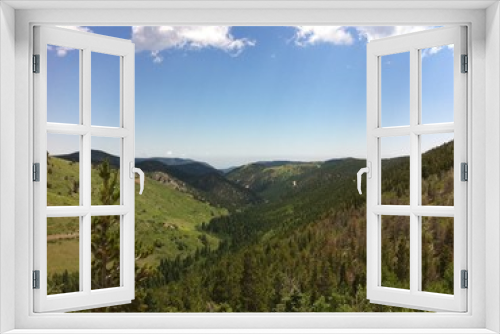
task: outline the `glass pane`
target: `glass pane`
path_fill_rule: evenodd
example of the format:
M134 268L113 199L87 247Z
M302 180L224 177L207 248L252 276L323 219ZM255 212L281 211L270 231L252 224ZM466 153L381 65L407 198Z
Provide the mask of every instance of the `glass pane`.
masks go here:
M91 61L91 82L92 86L91 91L92 97L91 106L92 110L91 115L91 125L118 127L120 126L120 56L109 55L95 52L92 52Z
M449 217L422 217L422 291L450 294L454 293L453 283L454 285L454 219Z
M47 45L47 122L79 124L80 120L80 51L74 49L51 45Z
M92 217L91 228L91 243L92 257L91 266L92 278L91 287L93 290L120 286L120 216L97 216Z
M91 205L120 205L120 162L121 138L99 137L92 137L91 147L92 177L92 194Z
M80 291L79 286L79 256L80 250L79 241L80 217L59 217L57 218L47 218L47 294L56 294Z
M47 134L47 206L78 206L80 203L79 199L80 175L79 161L80 157L80 135Z
M381 126L385 127L410 125L410 104L409 100L410 96L410 57L409 52L403 53L381 56Z
M382 274L381 286L405 289L410 289L410 217L406 216L381 216L381 242L382 250L381 252Z
M448 134L441 134L421 135L422 169L422 197L421 201L422 205L454 206L454 135L450 133Z
M454 122L454 53L453 45L435 47L421 50L421 69L421 120L422 124L450 122Z
M410 140L409 136L402 136L398 137L386 137L380 139L381 151L381 205L410 205L409 194L410 160L409 156L410 148Z

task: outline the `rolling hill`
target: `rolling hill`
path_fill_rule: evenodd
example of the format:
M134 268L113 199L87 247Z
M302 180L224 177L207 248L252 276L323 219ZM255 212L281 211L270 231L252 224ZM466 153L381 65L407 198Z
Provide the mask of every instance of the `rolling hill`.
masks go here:
M106 160L110 163L110 165L116 168L119 167L120 162L120 158L100 150L91 150L91 162L93 165L101 163ZM76 152L68 154L54 156L57 158L73 162L79 163L79 152Z
M137 163L145 161L157 161L167 165L175 166L176 165L183 165L191 163L200 163L205 165L209 167L212 167L208 164L203 162L199 162L191 159L179 158L174 157L170 158L166 157L152 157L150 158L136 158L135 161Z
M227 173L226 177L230 180L238 184L255 192L260 196L268 200L273 200L289 191L293 191L297 186L305 174L318 168L324 163L322 162L303 163L281 162L268 162L264 163L254 163L242 166Z
M190 163L170 166L154 160L146 160L135 165L147 173L153 173L160 172L168 175L172 178L176 179L188 186L193 195L200 200L209 202L212 205L226 208L231 210L240 209L246 206L257 203L261 200L254 192L228 179L219 171L207 165L200 163Z

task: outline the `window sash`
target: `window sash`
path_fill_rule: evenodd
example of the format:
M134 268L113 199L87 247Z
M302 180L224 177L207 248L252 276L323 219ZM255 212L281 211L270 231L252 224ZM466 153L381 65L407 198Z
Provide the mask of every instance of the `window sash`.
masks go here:
M467 268L467 182L461 182L460 173L460 162L467 162L467 125L466 121L467 95L467 76L460 73L461 54L467 54L465 39L466 27L453 27L433 29L426 31L376 40L369 43L367 49L367 160L372 165L372 176L367 182L367 297L372 303L435 311L454 311L465 312L467 308L467 289L461 289L460 271ZM430 124L420 124L420 107L421 49L454 44L454 123ZM428 216L454 217L454 295L448 295L421 291L421 216ZM421 193L421 158L419 134L454 133L454 207L424 206L420 205L419 200ZM381 56L409 51L410 57L410 126L382 128L380 95L381 83ZM410 290L381 287L381 215L401 215L410 216ZM380 144L382 137L410 135L410 205L381 205L381 159Z
M35 27L34 46L34 54L40 54L40 73L34 74L34 161L40 163L40 181L34 184L34 264L33 268L40 271L40 289L33 290L35 312L70 311L127 303L134 298L135 290L134 209L135 184L128 174L129 163L135 161L134 146L134 46L130 41L60 28L46 27ZM75 48L80 54L80 124L47 123L47 45L54 45ZM80 217L79 256L79 273L80 291L71 293L47 295L47 217ZM77 135L80 139L79 161L80 177L80 206L47 206L47 134L62 134ZM92 51L120 56L120 127L116 128L96 126L91 125L91 55ZM91 285L91 218L96 215L120 215L120 286L106 289L92 290ZM91 136L102 136L119 138L122 142L120 156L120 205L107 206L91 205Z

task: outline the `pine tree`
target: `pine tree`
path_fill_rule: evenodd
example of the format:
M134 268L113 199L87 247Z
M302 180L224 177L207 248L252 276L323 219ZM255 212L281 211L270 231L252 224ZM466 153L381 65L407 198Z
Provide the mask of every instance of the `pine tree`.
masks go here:
M119 216L97 216L92 219L92 235L91 239L92 259L92 289L99 289L119 286L120 284L120 218ZM112 171L107 160L98 167L99 175L102 181L99 191L99 204L104 205L113 205L117 203L120 197L118 171Z

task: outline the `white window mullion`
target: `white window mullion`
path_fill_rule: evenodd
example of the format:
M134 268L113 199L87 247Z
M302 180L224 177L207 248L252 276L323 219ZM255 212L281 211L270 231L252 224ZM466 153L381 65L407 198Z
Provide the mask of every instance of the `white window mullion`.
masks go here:
M413 126L403 126L382 128L378 128L373 130L373 134L378 137L386 137L403 136L408 135L412 132L419 135L426 134L450 133L454 132L455 127L454 123L445 123L441 124L421 124Z
M79 54L79 124L76 125L77 128L71 130L76 130L69 133L70 134L76 134L80 135L79 140L79 162L83 162L84 149L85 149L82 135L85 134L84 119L84 101L83 97L84 85L83 77L84 61L84 54L83 50L78 50ZM89 288L83 283L85 282L84 275L86 266L85 265L85 254L86 250L84 246L86 241L86 235L84 234L86 222L85 215L81 215L79 218L79 235L78 239L79 245L79 291L82 292ZM84 168L79 168L79 178L80 182L79 191L79 201L80 207L84 207L84 195L85 193L83 188L84 172ZM67 124L55 124L47 123L47 132L57 133L53 130L63 130L59 133L63 133L66 128L67 130ZM85 102L85 107L88 105ZM55 129L52 128L53 125Z
M408 205L377 205L373 207L372 212L379 215L388 215L409 216L413 213L419 216L446 217L454 217L455 213L454 207L448 206L417 206L411 207Z
M122 197L122 203L127 213L121 216L121 232L120 239L121 244L135 245L135 175L130 168L135 168L135 142L134 131L135 117L134 109L135 101L135 95L129 92L133 92L135 83L135 75L134 71L125 71L126 68L133 68L135 63L135 53L131 52L121 58L121 66L122 86L120 91L121 119L121 125L125 131L130 131L122 138L122 155L121 162L123 194L129 194ZM121 247L121 254L123 261L121 261L121 284L126 287L130 298L133 299L135 287L135 267L134 265L135 253L134 247Z
M381 137L386 137L403 136L408 135L411 131L411 127L409 126L399 126L401 127L397 127L377 128L372 130L374 135L380 138Z
M82 291L89 294L91 290L91 230L90 226L91 222L91 217L89 213L82 217L83 225L81 232L82 237L80 237L81 242L80 246L81 252L81 264L80 266L82 270L80 274L80 284L82 287Z
M95 205L93 206L51 206L46 208L46 213L47 217L82 217L89 213L92 215L97 216L124 215L130 212L130 208L123 205Z
M419 166L419 139L418 135L414 133L414 129L418 126L419 120L419 51L413 47L410 51L410 123L410 127L412 130L410 133L410 205L411 209L419 204L419 191L420 187L418 174ZM419 250L420 243L418 239L419 233L420 218L412 212L410 216L410 291L415 294L419 289L420 265L420 248Z
M467 148L467 119L466 115L467 101L467 76L463 74L458 74L455 80L454 93L455 117L454 121L455 127L454 140L454 158L455 162L454 179L454 190L455 194L454 203L455 210L454 229L454 239L455 247L454 258L455 274L454 289L456 294L462 302L462 307L466 309L467 294L469 290L461 288L461 284L460 269L468 270L467 257L467 206L460 203L467 203L467 188L468 182L461 181L461 171L460 167L461 163L468 163ZM461 27L459 35L455 43L454 62L455 68L461 65L461 55L467 54L467 46L466 39L467 31L465 27ZM469 280L473 279L473 273L468 272ZM471 66L472 62L469 60L469 67L468 72L472 71ZM471 174L471 167L469 164L469 178Z
M130 130L122 128L105 127L95 126L87 126L75 124L49 123L47 123L46 127L47 133L60 134L79 135L83 135L90 132L92 136L107 137L125 137L130 134Z
M33 190L34 196L33 200L34 206L33 224L34 236L33 240L38 245L33 253L33 258L35 266L33 269L40 271L40 289L34 293L34 304L36 308L43 303L44 298L47 294L47 244L46 240L47 230L46 220L47 196L47 156L46 152L47 142L46 126L47 114L47 86L43 84L47 79L47 66L46 43L43 35L39 31L35 31L34 46L34 53L39 55L39 67L40 73L33 78L34 88L34 104L39 107L34 114L34 163L39 163L40 182L33 183Z
M91 279L92 275L91 270L91 216L89 210L83 217L83 227L81 232L83 236L83 241L80 245L81 252L82 272L80 276L83 281L83 292L90 294L91 288ZM90 208L91 202L91 136L90 132L86 132L82 137L82 148L81 153L80 168L82 175L81 183L83 206L85 208ZM82 78L82 110L82 125L86 128L90 127L91 123L91 51L87 47L83 52L82 63L83 61Z
M120 175L120 185L127 185L126 179L129 175L130 171L125 168L129 168L126 163L124 163L127 154L126 150L127 146L125 143L125 138L121 138L121 144L120 151L121 149L120 160L120 170L124 171ZM124 259L126 255L125 248L126 243L125 238L128 234L124 232L124 228L126 228L126 219L124 219L124 215L120 215L120 259ZM123 83L120 87L119 107L120 111L119 122L120 128L124 128L124 121L128 118L124 116L124 104L123 100L124 96L124 87ZM128 269L126 262L122 260L120 263L120 286L127 286L124 282L127 276L124 272ZM120 57L120 82L124 83L123 82L124 70L124 61L123 57ZM124 191L120 191L120 205L124 205ZM127 194L129 192L126 190Z
M417 282L417 291L422 291L422 283L423 279L422 272L423 259L422 242L422 215L418 213L418 208L422 207L422 176L421 133L433 133L429 131L425 132L426 128L431 130L432 126L422 126L422 67L422 51L417 49L417 83L417 89L416 93L417 99L416 104L417 112L415 116L416 118L416 126L414 127L415 131L413 135L415 139L417 147L417 152L415 157L417 162L416 171L414 177L416 180L416 199L415 206L412 205L413 213L416 217L417 227L415 232L416 234L416 240L418 249L417 260L417 271L418 275L415 278ZM437 131L439 128L442 132L443 124L439 124L434 127ZM447 125L452 128L455 124L451 123Z
M380 285L381 276L380 269L380 237L381 233L380 224L380 215L375 212L375 208L380 205L379 197L380 191L380 178L379 139L374 133L380 123L380 117L377 110L380 106L380 82L381 78L377 69L380 64L380 59L377 57L367 57L367 95L373 98L373 103L367 105L367 166L371 163L372 172L371 177L367 179L366 195L367 207L367 235L373 236L367 239L367 298L372 299L371 293Z
M409 216L411 213L411 207L408 205L377 205L373 208L373 212L379 215L392 215L405 216Z
M427 134L449 133L453 133L455 127L454 123L445 123L441 124L421 124L414 127L413 132L420 135ZM421 115L418 116L421 117Z

